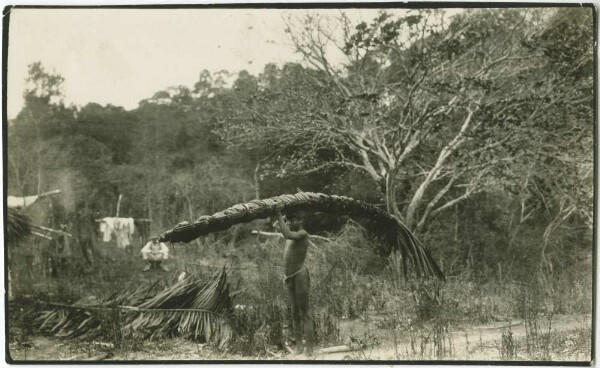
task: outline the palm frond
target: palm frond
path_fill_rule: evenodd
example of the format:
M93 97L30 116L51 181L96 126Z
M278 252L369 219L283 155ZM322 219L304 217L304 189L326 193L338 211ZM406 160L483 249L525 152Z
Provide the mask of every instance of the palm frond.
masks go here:
M394 250L401 251L404 272L407 277L410 264L418 276L444 278L442 271L429 252L404 224L387 212L373 205L347 197L320 193L300 192L295 194L286 194L261 200L255 200L242 204L238 204L209 216L201 216L193 224L180 224L162 234L159 238L161 241L182 242L189 242L199 237L210 233L224 230L234 225L249 222L254 220L267 218L275 214L275 205L283 203L283 212L287 214L300 211L339 214L371 220L378 225L374 233L382 239L381 250L383 254L388 255Z
M230 342L233 335L231 326L232 302L230 295L226 269L222 268L207 281L199 280L193 274L173 283L167 288L160 288L158 283L126 287L104 301L91 301L85 298L69 306L54 305L52 309L38 312L34 319L34 323L41 332L62 338L97 339L111 335L111 323L110 316L114 308L121 308L120 326L123 334L132 332L146 338L179 336L198 341L211 342L222 348Z
M5 237L6 241L10 244L16 244L20 241L32 233L29 224L29 220L26 215L17 210L13 208L7 208L6 230Z

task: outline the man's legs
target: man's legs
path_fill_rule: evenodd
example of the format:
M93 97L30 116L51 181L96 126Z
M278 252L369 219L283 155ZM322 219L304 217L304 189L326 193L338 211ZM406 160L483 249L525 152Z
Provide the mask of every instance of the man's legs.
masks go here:
M307 268L305 270L296 276L294 281L295 287L295 303L297 307L301 327L299 330L304 332L306 343L306 351L307 355L313 355L314 339L312 316L309 309L309 300L310 278Z
M167 270L168 272L168 268L166 266L162 265L162 260L158 260L157 262L156 260L156 268L166 272Z
M164 258L161 256L156 256L150 255L148 256L149 262L149 266L148 266L143 270L146 271L150 269L159 269L163 271L168 271L168 268L161 264Z
M302 325L296 301L295 282L295 277L286 281L288 297L291 306L293 323L293 328L295 340L295 344L294 349L300 353L301 353L303 348L302 339Z

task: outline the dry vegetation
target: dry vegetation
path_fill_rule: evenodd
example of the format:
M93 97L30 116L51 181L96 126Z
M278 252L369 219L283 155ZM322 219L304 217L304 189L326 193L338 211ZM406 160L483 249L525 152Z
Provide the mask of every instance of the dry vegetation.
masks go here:
M290 341L290 317L281 272L282 246L278 240L264 237L244 237L232 249L224 236L200 246L193 244L173 246L170 273L141 273L143 265L138 255L116 254L115 258L101 260L92 272L80 274L72 266L58 279L28 276L22 257L13 257L15 300L10 309L10 354L13 359L84 359L97 356L119 359L289 359L285 344ZM318 359L366 359L411 360L417 359L588 360L591 348L591 268L583 268L553 280L535 274L529 283L491 281L480 285L467 275L452 276L446 283L406 281L398 275L396 258L380 258L372 252L373 245L358 225L351 223L339 233L331 236L329 241L316 238L308 259L312 282L311 301L318 344L320 348L344 344L355 347L355 351L339 354L323 355ZM229 344L219 347L216 342L199 339L188 341L176 335L168 338L159 334L152 339L147 333L129 335L124 339L109 328L90 339L43 339L28 316L41 307L31 301L71 303L86 297L104 301L125 285L148 285L171 280L183 271L207 281L222 264L227 267L234 307L230 311L234 334ZM126 317L116 323L112 314L103 314L108 326L125 325ZM33 274L43 274L44 264L34 262Z

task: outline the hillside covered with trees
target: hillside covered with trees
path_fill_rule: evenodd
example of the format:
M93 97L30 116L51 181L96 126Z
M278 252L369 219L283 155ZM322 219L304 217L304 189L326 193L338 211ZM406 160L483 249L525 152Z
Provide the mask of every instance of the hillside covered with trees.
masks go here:
M198 71L200 77L186 86L168 86L143 100L133 111L110 105L67 106L63 103L61 71L50 72L40 63L30 64L24 108L8 125L7 152L8 195L25 196L58 188L63 191L52 210L58 222L72 221L82 212L112 216L120 193L124 197L119 211L127 216L152 219L153 232L161 232L184 220L188 222L238 203L302 190L349 196L381 207L407 225L430 250L447 276L480 283L492 281L525 283L542 274L557 294L573 280L569 276L588 267L592 252L594 154L593 33L591 8L567 8L470 9L448 18L443 10L417 9L398 15L383 11L371 21L355 24L342 12L335 20L317 14L289 18L286 32L304 62L265 65L261 74ZM306 221L310 232L325 235L338 232L347 219L319 216ZM237 240L252 236L229 230L215 236ZM343 64L333 60L332 53L343 56ZM582 277L591 285L591 273Z

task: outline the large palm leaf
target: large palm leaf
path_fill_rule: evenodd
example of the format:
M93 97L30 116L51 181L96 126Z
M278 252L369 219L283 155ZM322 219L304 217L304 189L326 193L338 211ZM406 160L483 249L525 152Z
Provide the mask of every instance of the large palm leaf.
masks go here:
M131 329L135 331L141 330L151 337L180 335L194 340L215 341L219 346L223 346L231 339L232 333L229 317L232 310L231 300L225 270L216 274L208 283L199 283L190 276L180 280L171 287L137 305L140 310L165 311L160 313L140 313L125 326L125 330Z
M119 325L123 334L133 332L145 338L154 338L180 336L195 340L215 343L218 347L223 347L231 340L232 332L230 317L232 310L232 305L226 271L224 267L206 282L191 275L175 282L166 288L162 288L160 282L149 284L126 287L113 295L106 301L83 299L71 305L49 304L47 309L37 313L34 319L34 323L40 331L58 337L96 340L111 335L113 312L117 307L122 311Z
M159 236L161 241L182 242L189 242L203 235L218 231L224 230L234 225L260 219L267 218L275 214L275 205L283 204L283 213L290 213L301 211L330 213L368 219L378 223L376 235L381 236L381 250L388 256L394 249L401 252L404 272L407 277L409 263L419 276L435 276L443 280L444 276L440 268L430 254L408 228L396 218L385 211L373 205L347 197L320 193L302 192L295 194L288 194L261 200L255 200L242 204L238 204L209 216L201 216L194 223L179 225Z

